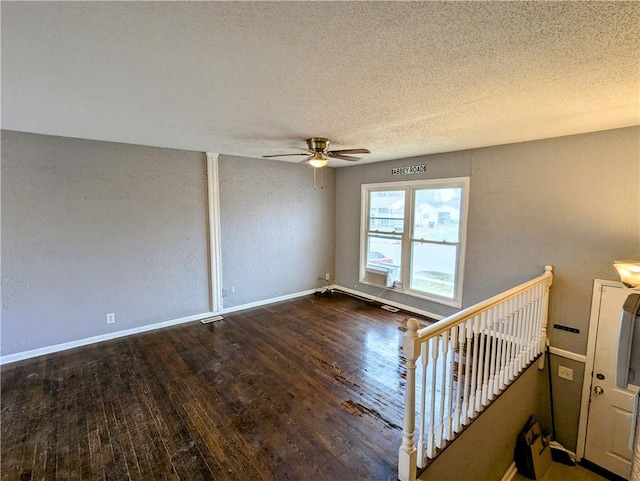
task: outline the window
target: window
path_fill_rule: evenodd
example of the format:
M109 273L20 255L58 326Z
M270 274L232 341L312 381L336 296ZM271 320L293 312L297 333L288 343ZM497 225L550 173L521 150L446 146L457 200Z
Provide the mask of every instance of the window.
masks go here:
M461 307L469 181L468 177L458 178L362 185L362 215L360 281L366 283L380 284L380 273L384 274L388 286L407 294L428 299L443 304Z

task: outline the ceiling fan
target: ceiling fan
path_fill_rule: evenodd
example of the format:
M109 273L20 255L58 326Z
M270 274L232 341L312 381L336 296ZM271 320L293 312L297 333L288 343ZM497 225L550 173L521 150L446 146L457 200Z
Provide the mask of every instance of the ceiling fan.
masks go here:
M280 157L283 156L304 155L308 157L303 161L308 163L315 168L321 168L327 165L329 158L333 158L348 161L357 161L361 158L344 154L366 154L371 152L367 149L362 148L354 149L328 150L330 139L319 137L313 137L306 140L309 153L294 153L286 154L266 155L262 158Z

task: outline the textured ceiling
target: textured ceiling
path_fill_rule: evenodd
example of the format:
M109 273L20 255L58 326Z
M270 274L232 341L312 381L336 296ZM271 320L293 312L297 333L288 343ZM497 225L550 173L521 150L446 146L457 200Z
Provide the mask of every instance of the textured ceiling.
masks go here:
M256 157L301 149L307 136L326 136L333 140L332 148L368 147L372 152L365 161L376 161L621 127L640 124L640 2L77 2L1 2L2 129ZM332 160L334 167L349 164ZM299 161L298 156L281 159Z

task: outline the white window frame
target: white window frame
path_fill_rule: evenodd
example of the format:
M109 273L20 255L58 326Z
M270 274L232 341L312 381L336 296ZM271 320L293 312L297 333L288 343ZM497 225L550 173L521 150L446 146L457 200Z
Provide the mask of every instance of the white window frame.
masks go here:
M421 180L378 183L361 185L361 212L360 245L359 278L362 284L377 285L365 280L367 261L367 240L369 232L369 193L379 191L394 191L405 190L404 228L401 236L402 240L401 268L402 276L402 286L396 285L389 289L407 295L458 308L462 308L462 298L467 232L467 226L470 182L469 177L457 177L453 178L429 179ZM415 194L415 190L426 189L449 188L461 188L462 192L460 204L459 239L457 252L454 294L452 298L410 289L409 277L411 261L412 242L416 241L412 237Z

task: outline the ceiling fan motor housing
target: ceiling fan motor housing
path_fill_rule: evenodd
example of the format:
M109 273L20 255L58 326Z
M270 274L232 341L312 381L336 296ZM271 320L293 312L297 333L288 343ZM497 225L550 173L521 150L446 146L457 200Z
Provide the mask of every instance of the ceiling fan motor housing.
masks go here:
M314 152L323 153L327 151L330 141L326 138L313 137L315 138L310 138L306 140L308 145L309 150Z
M360 148L354 149L328 150L330 142L329 139L321 137L311 137L306 140L308 148L307 150L309 154L296 153L292 153L268 155L262 156L265 158L288 156L308 155L307 161L316 168L324 167L329 159L327 157L351 162L360 160L360 157L355 157L348 154L357 154L370 153L369 149ZM312 160L318 164L322 163L322 165L313 165Z

